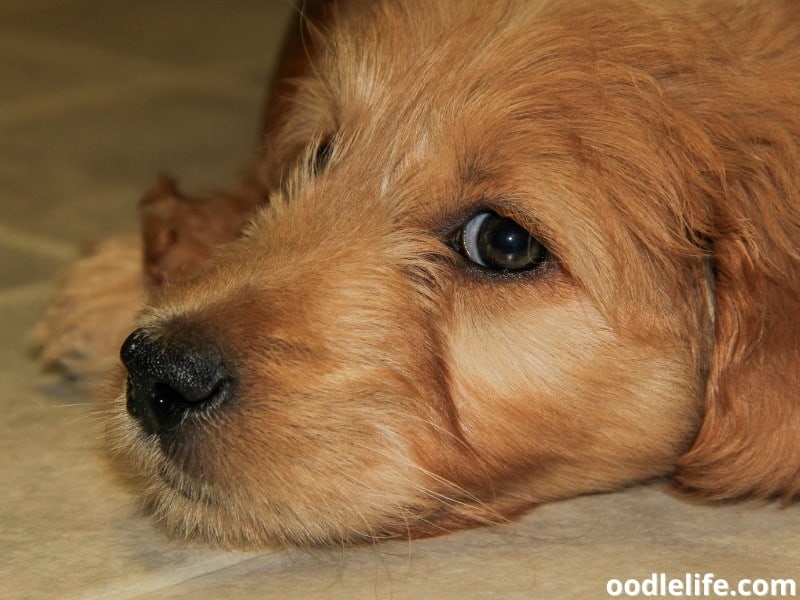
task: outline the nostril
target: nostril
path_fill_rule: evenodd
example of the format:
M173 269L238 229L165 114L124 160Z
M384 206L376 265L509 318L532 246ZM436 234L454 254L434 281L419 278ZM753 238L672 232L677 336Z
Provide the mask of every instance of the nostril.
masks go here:
M129 377L127 382L126 399L126 406L128 413L138 421L147 433L162 433L173 429L179 425L187 411L187 402L181 395L166 384L157 383L150 386L139 386Z
M126 390L126 404L128 413L136 419L147 433L163 433L178 427L187 414L200 410L211 410L227 399L232 378L222 362L219 351L213 345L198 343L191 344L151 338L141 329L131 334L121 348L121 358L128 371Z
M184 396L165 383L158 382L153 385L153 396L155 401L160 404L174 404L178 405L184 403L190 403L191 401L187 400Z

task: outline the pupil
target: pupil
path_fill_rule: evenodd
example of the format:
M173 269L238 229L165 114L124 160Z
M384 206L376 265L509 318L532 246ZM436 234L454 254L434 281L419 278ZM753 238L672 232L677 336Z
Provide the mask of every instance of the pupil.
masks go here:
M518 270L528 267L539 259L540 250L537 243L525 229L510 219L496 216L487 220L480 233L479 246L482 256L488 265L495 268L507 270Z

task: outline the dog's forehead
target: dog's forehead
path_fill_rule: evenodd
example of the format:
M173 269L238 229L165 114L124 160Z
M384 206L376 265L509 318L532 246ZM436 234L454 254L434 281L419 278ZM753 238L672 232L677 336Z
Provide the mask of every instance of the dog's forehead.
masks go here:
M382 193L393 185L413 186L411 179L425 179L432 195L438 186L452 188L454 178L459 185L481 188L511 153L519 163L519 153L511 149L519 138L529 134L520 132L520 118L529 121L522 104L532 100L518 71L525 69L527 41L517 34L536 14L531 8L510 18L503 2L486 7L467 1L454 10L441 10L429 3L412 10L414 2L375 4L363 14L343 16L340 29L331 37L320 70L314 73L318 86L311 95L325 107L327 135L335 136L338 149L334 161L379 176Z
M466 0L456 9L437 9L435 2L414 9L414 2L378 3L373 10L346 19L330 38L320 75L329 100L340 113L357 113L360 120L370 114L374 123L389 126L402 122L404 131L413 130L416 123L429 123L435 117L444 127L464 109L486 104L486 93L500 94L510 81L521 78L513 72L524 68L528 44L519 33L534 16L517 12L512 20L501 8L503 3L492 3L487 8ZM503 103L499 96L494 104ZM346 118L347 114L334 115Z
M391 3L378 3L360 15L346 14L331 39L321 69L314 75L321 79L314 95L330 110L329 126L341 144L333 163L353 165L353 156L365 173L379 174L383 188L412 179L425 179L433 194L437 185L452 188L453 178L475 187L502 179L508 185L559 186L555 195L581 197L585 203L624 200L637 203L653 195L654 177L673 172L658 166L666 153L657 140L663 137L660 107L670 73L691 72L691 60L683 65L672 45L679 20L662 23L655 4L523 2L484 3L465 0L455 7L405 0ZM614 199L600 189L610 165L616 173L636 175L614 178ZM616 20L626 15L638 21L638 27L623 31ZM547 180L548 167L560 175L558 181ZM669 191L675 181L661 181L658 185ZM649 180L650 191L636 187Z

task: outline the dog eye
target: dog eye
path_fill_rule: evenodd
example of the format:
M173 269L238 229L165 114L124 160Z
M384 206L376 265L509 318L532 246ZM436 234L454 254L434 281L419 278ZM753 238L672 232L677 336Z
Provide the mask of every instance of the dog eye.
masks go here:
M470 219L460 231L459 240L461 253L469 260L482 267L496 271L516 272L532 269L541 265L548 257L548 250L523 227L511 219L503 217L492 212L481 212Z

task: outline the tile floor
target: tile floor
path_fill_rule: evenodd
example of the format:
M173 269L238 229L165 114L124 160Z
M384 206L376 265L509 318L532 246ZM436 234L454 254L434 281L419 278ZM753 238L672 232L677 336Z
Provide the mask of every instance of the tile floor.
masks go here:
M0 5L0 558L0 598L400 598L605 598L607 579L713 572L717 577L800 577L800 507L742 504L719 507L691 506L650 488L580 499L544 507L516 524L423 541L328 552L271 551L258 554L221 552L199 545L170 541L139 512L128 484L110 469L102 448L95 411L80 387L41 372L25 351L26 335L41 314L59 271L74 258L82 241L131 229L135 201L164 166L179 174L187 188L199 190L224 182L243 162L254 139L261 87L291 5L289 0L193 0L106 2L95 0L4 0Z

